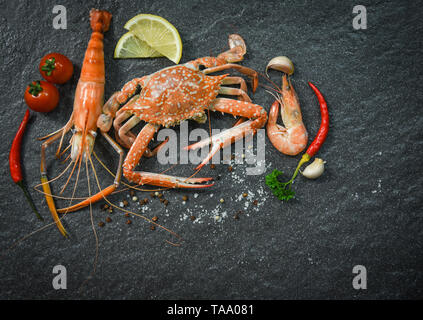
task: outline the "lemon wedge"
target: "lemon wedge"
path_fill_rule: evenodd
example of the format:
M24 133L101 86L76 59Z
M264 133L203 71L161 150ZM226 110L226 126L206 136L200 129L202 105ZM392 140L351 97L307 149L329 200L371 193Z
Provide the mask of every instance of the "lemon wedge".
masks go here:
M179 34L176 28L169 22L165 19L159 16L148 14L139 14L131 19L125 24L124 28L128 30L141 40L147 43L151 48L165 56L176 64L178 64L182 55L182 42Z
M115 48L114 54L114 58L150 58L159 57L163 56L163 55L149 46L145 41L141 40L137 37L131 32L128 32L122 36L119 40Z

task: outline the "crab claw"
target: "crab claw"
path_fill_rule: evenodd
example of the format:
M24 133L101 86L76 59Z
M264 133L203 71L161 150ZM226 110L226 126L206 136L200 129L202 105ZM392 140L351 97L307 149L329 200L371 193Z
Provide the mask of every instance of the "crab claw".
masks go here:
M214 185L214 183L202 184L203 182L212 181L214 178L189 178L173 176L161 174L146 172L142 172L141 184L145 184L154 185L161 187L174 188L203 188L210 187Z
M218 151L228 145L244 136L247 129L251 128L252 119L244 122L239 125L227 130L223 131L218 134L208 138L202 140L198 142L185 147L185 150L196 150L204 147L211 144L211 149L208 154L203 160L196 168L196 170L200 169L209 162Z
M221 147L222 149L222 144L218 143L213 143L210 151L207 156L203 160L196 168L196 170L198 170L208 163L219 150ZM197 143L186 147L187 150L194 150L202 147L209 143L205 140L204 140Z
M238 62L243 60L243 57L246 53L246 47L245 43L243 39L240 35L236 34L230 34L228 40L230 49L218 55L218 59L223 59L228 63L233 63Z
M227 56L227 61L231 63L234 62L238 62L244 59L243 58L243 57L246 53L246 46L245 42L241 36L237 34L230 34L229 37L228 41L230 49Z

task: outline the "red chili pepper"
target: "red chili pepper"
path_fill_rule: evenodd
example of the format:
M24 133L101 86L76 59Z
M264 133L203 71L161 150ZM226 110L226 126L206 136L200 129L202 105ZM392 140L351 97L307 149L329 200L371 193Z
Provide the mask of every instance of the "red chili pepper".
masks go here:
M319 90L310 82L308 82L311 87L315 93L318 99L320 107L321 117L321 124L318 132L315 138L308 148L306 152L302 157L294 173L293 177L290 181L292 182L298 173L301 166L305 163L309 161L318 151L325 140L327 136L329 127L329 117L328 113L327 104L323 96Z
M9 163L10 171L13 181L23 190L24 194L36 215L38 219L43 220L43 219L38 212L34 204L28 191L23 183L23 177L21 168L20 157L20 152L22 139L27 123L28 123L30 114L28 108L27 110L14 139L12 145L9 156Z
M321 118L321 124L318 132L314 140L309 147L306 152L310 158L314 156L320 148L326 139L328 133L329 127L329 116L326 102L323 96L319 90L310 82L308 83L315 93L319 102L320 106Z
M302 157L292 177L288 182L282 183L278 181L277 177L283 173L281 171L275 170L270 174L266 176L266 183L270 186L274 193L280 200L284 200L286 201L292 198L295 194L293 190L291 189L292 183L297 175L302 165L310 160L318 151L324 142L327 136L329 128L329 116L326 102L323 96L319 90L310 82L308 83L315 93L318 99L320 107L321 117L321 122L319 130L315 138L308 148L306 152Z

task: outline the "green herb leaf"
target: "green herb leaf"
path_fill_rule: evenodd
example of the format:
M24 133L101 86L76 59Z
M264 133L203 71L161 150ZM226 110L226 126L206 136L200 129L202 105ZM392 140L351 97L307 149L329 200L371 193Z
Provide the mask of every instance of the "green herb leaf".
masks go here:
M293 198L295 194L295 193L291 188L292 183L291 179L290 181L286 183L282 183L278 180L278 176L283 174L284 173L276 169L274 169L270 174L266 175L265 180L266 183L272 191L275 196L280 200L283 201L287 201Z

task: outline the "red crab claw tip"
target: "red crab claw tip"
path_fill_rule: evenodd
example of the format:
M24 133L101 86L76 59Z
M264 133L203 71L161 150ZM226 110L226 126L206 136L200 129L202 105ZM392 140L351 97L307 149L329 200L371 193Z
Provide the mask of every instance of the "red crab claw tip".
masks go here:
M210 187L214 185L214 182L210 184L195 184L183 183L179 183L179 187L188 188L196 189L201 188L205 188Z
M190 178L189 181L191 183L200 183L204 182L211 181L214 179L210 177L205 177L203 178Z

